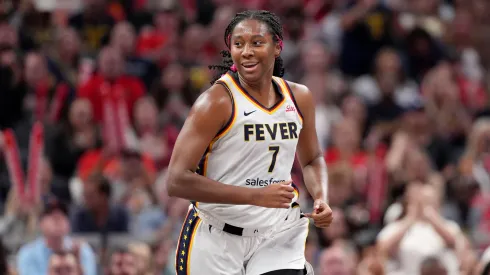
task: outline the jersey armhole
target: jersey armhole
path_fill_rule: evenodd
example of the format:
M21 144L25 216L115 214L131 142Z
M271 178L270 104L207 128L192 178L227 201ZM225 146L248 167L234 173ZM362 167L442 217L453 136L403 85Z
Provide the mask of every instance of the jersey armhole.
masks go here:
M286 87L288 94L289 92L290 97L292 100L295 106L299 116L302 122L304 119L304 118L300 108L299 107L297 103L293 93L287 81L283 79L282 80Z
M225 125L218 131L213 140L216 140L220 138L226 134L231 128L234 123L236 116L236 108L234 98L232 92L224 81L219 80L214 83L222 85L226 90L231 100L232 106L232 111L229 119Z

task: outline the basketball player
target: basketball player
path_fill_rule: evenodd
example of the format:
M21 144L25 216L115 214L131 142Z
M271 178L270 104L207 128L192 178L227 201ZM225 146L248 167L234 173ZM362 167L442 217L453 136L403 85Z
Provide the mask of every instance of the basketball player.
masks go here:
M168 170L168 194L193 201L182 229L176 256L177 274L205 275L289 275L312 274L311 266L305 261L304 251L310 217L318 227L326 227L332 222L332 212L327 203L327 170L318 142L315 126L315 104L311 93L306 86L282 80L284 71L280 57L283 36L282 27L277 16L267 11L245 11L236 15L226 29L224 39L230 51L222 52L224 59L223 65L209 67L221 71L215 84L197 99L177 140ZM314 211L310 214L302 215L297 201L298 191L291 181L291 171L296 151L303 169L305 184L314 201Z

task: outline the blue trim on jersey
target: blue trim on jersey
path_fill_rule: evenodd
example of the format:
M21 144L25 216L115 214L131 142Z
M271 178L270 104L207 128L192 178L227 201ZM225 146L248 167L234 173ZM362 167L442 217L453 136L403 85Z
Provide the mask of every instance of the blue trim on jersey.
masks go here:
M197 212L193 207L189 212L184 222L179 240L177 247L176 256L176 275L187 275L188 266L189 262L189 253L191 252L190 247L195 234L196 227L199 223L200 219L197 214Z

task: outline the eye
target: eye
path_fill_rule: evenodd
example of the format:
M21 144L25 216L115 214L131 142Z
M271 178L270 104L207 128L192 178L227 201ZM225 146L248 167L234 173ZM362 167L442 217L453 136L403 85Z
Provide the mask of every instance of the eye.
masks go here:
M263 42L261 41L255 41L252 43L256 46L259 46L263 44Z
M239 42L234 42L234 46L236 47L240 47L241 45L241 43Z

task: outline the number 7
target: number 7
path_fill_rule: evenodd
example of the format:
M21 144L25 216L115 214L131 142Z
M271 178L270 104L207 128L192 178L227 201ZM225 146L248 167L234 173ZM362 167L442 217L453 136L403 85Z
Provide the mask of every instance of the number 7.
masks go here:
M271 173L274 169L276 163L278 152L279 154L280 147L278 146L269 146L269 151L271 151L273 152L272 159L271 163L269 167L268 172Z

